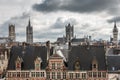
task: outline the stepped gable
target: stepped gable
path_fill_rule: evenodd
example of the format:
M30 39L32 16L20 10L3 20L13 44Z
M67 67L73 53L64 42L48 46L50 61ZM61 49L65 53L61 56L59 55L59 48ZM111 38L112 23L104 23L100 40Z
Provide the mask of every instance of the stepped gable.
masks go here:
M81 45L79 46L72 46L70 51L68 55L68 69L70 70L74 70L74 65L77 58L79 58L80 62L80 70L92 70L92 61L94 56L95 56L98 62L98 70L106 70L106 64L105 55L105 51L104 46L100 46L86 45Z
M107 56L107 61L108 67L108 71L113 71L120 70L120 56Z
M56 59L60 58L58 59L64 59L58 54L56 53L51 56L49 57L52 58L58 58Z
M23 59L22 68L22 70L29 70L34 69L34 60L38 57L40 57L42 60L42 67L40 68L44 69L45 69L45 68L47 64L47 48L44 46L25 46L27 47L19 46L13 46L11 49L9 62L8 65L8 70L15 70L15 62L18 56Z

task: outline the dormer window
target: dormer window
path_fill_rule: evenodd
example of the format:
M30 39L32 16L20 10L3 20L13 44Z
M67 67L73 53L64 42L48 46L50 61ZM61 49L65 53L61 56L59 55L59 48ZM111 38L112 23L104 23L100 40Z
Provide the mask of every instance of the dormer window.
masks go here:
M94 55L92 62L92 70L98 70L98 63L96 57Z
M34 62L35 64L35 70L40 70L41 69L41 65L42 59L39 57L38 56Z
M18 55L18 57L15 63L16 63L16 70L21 70L21 63L23 62L22 57L21 59Z
M93 68L96 68L96 64L93 64Z
M80 70L80 61L77 59L74 66L75 70Z

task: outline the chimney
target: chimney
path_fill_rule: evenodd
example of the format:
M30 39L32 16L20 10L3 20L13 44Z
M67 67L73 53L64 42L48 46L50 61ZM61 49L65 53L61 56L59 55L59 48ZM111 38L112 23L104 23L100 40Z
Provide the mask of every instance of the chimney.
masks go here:
M47 61L49 59L50 55L50 41L48 41L46 42L47 52Z

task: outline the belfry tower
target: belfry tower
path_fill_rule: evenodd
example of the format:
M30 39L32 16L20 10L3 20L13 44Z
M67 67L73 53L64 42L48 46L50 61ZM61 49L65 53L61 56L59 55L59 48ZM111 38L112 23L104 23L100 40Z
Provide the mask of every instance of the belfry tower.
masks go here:
M33 29L31 25L30 19L29 18L28 26L26 28L26 42L30 44L34 43L33 42Z
M66 27L66 41L68 42L72 41L71 40L74 36L74 27L70 25L70 22Z
M114 44L118 44L118 29L116 25L116 22L114 22L113 35L113 42Z
M14 42L16 38L15 31L15 25L11 24L9 26L9 37L11 42Z

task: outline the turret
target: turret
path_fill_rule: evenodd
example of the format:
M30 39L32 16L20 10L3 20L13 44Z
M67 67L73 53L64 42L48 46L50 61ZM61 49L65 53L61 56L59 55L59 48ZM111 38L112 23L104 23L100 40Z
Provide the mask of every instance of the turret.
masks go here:
M113 43L117 45L118 43L118 29L116 25L116 22L114 22L113 35Z
M67 42L71 41L71 40L74 36L74 28L71 24L70 26L70 22L66 27L66 40Z
M30 44L34 43L33 42L33 29L31 25L30 19L29 18L28 25L26 28L26 42Z
M14 42L16 38L15 31L15 25L11 24L9 26L9 37L11 42Z

